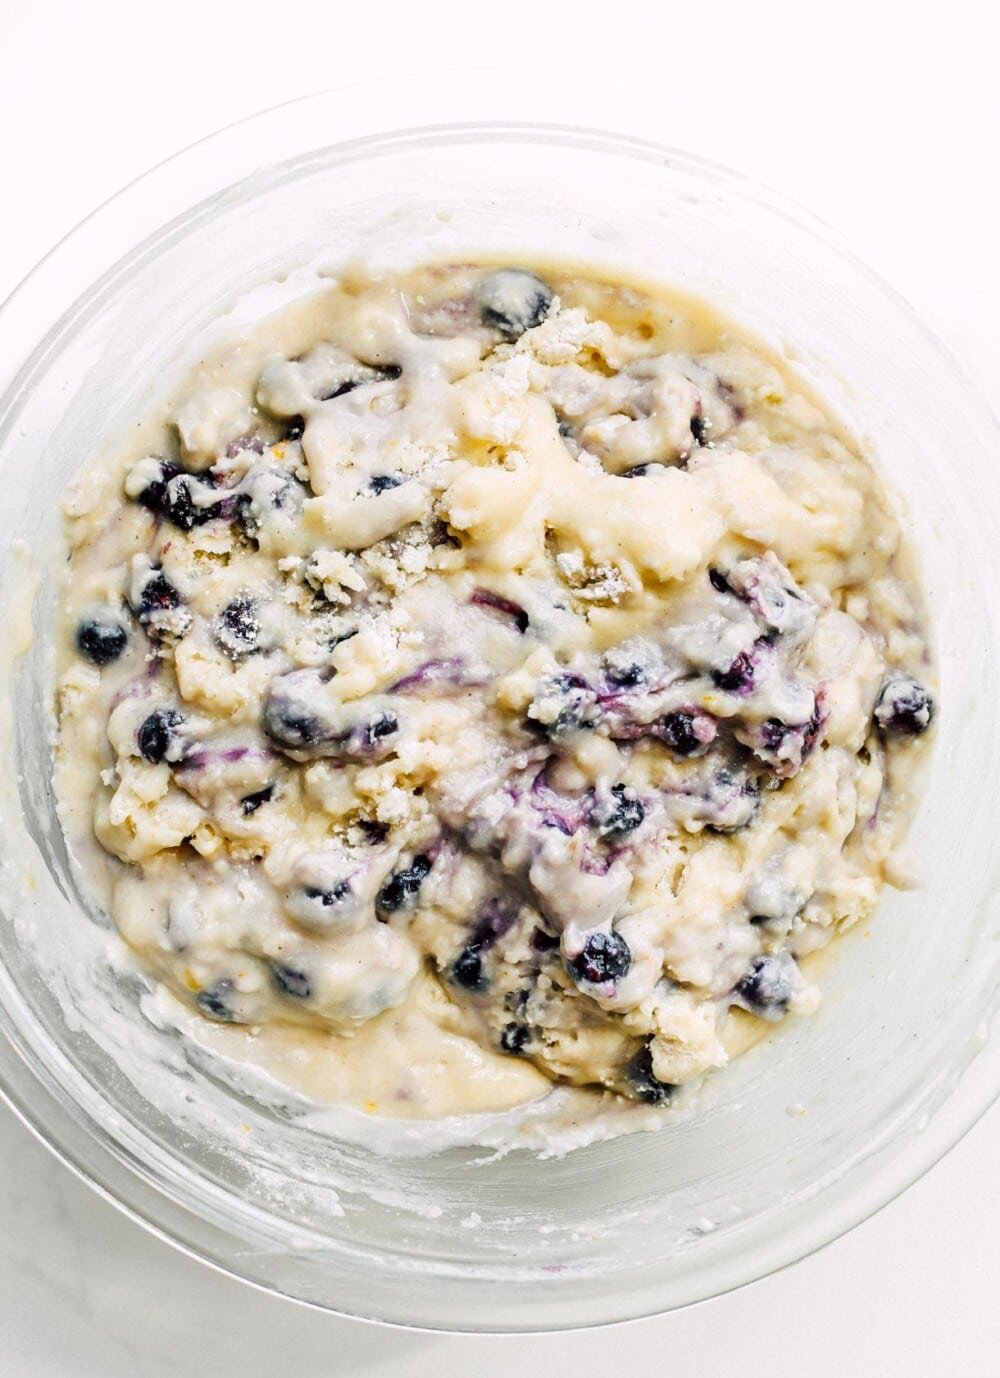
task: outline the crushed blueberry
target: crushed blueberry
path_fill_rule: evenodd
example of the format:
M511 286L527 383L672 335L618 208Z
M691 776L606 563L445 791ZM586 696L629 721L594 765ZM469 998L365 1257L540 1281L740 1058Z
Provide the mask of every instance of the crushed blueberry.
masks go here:
M596 820L600 835L610 840L617 840L632 832L641 825L645 817L645 808L641 800L622 783L612 787L611 793L614 799L600 812Z
M369 491L375 495L397 488L404 482L404 478L397 474L379 474L371 477L368 484Z
M432 863L426 855L418 855L413 860L410 866L393 874L380 889L376 899L376 907L379 912L387 914L414 906L421 885L431 870Z
M509 618L518 631L523 634L529 629L529 616L525 609L513 601L505 597L484 588L476 588L468 600L474 605L491 608Z
M633 479L647 476L650 471L651 466L648 464L640 464L629 468L622 471L619 476L626 479Z
M712 671L712 680L719 688L727 692L745 694L751 692L754 686L755 667L751 652L741 652L725 671Z
M282 993L295 999L306 1000L311 997L311 983L308 975L298 968L280 963L273 963L271 969L276 984Z
M181 749L177 729L185 720L184 715L175 709L156 709L141 724L137 733L137 742L141 756L149 763L156 764L169 757L174 760L180 759Z
M599 984L620 979L627 975L631 965L631 952L625 939L619 933L597 930L588 936L582 950L568 964L570 972L578 981Z
M675 1088L672 1084L660 1081L653 1072L651 1050L647 1045L631 1060L625 1070L626 1084L634 1097L650 1104L664 1104L669 1101Z
M500 269L484 276L475 287L475 301L483 323L495 329L507 340L516 340L527 330L540 324L548 314L553 301L553 293L546 283L534 273L517 269Z
M463 949L451 964L450 975L454 983L472 992L482 992L488 984L483 967L481 945L472 941Z
M358 826L365 835L369 844L376 845L382 843L388 837L390 827L381 821L368 819L359 819Z
M794 958L789 954L783 953L778 955L760 955L754 958L747 972L734 989L733 994L737 1003L762 1018L773 1020L780 1019L786 1012L793 994L793 978Z
M269 784L263 788L244 797L241 801L241 812L244 817L251 816L264 804L272 799L274 792L274 784Z
M709 568L708 575L711 584L719 593L725 593L730 591L730 587L726 575L722 573L718 568Z
M874 718L877 725L885 734L895 736L914 736L922 734L929 726L934 714L934 701L926 688L912 677L900 675L888 678L881 689L874 711Z
M229 1001L234 991L234 982L228 978L223 978L198 993L195 1001L201 1012L211 1018L222 1021L234 1021L237 1017L230 1005Z
M500 1038L500 1045L504 1052L515 1054L520 1054L531 1040L531 1029L525 1024L510 1021L503 1029Z
M281 440L285 442L293 442L301 439L305 429L305 421L303 417L299 416L295 416L288 421L282 435Z
M95 665L105 666L119 659L124 652L128 643L128 637L125 629L117 620L95 616L81 621L76 632L76 645L81 654Z
M261 626L258 601L248 594L240 593L233 598L216 620L214 630L215 639L220 648L234 661L258 651Z

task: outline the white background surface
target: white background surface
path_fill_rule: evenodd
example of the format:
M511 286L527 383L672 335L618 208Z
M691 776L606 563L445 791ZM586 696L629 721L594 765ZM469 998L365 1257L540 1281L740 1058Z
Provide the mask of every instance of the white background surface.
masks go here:
M81 217L135 175L196 138L256 110L331 86L429 68L428 87L448 81L448 69L511 67L536 73L537 93L507 116L589 124L657 138L733 166L794 196L841 230L854 248L906 295L970 365L1000 409L1000 224L997 38L986 5L958 1L932 10L899 4L659 3L591 6L508 0L498 9L430 0L401 6L386 0L220 4L199 0L147 5L121 0L0 0L0 298ZM0 1374L5 1378L236 1378L459 1374L504 1378L522 1364L535 1373L589 1375L608 1371L773 1378L803 1370L813 1378L1000 1374L1000 1211L996 1189L1000 1126L997 1108L923 1181L853 1234L780 1276L685 1313L611 1330L555 1338L473 1339L403 1334L306 1311L218 1276L144 1233L72 1177L0 1106ZM427 112L402 108L384 84L357 98L376 102L372 127L420 123ZM484 69L481 101L469 101L466 118L498 115L504 78Z

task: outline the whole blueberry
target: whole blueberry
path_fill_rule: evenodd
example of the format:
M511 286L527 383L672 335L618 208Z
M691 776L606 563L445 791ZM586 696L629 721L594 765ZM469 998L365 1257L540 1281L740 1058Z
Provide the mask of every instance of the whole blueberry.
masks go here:
M403 476L396 474L378 474L371 477L368 486L370 493L377 495L396 488L404 482Z
M548 314L553 300L553 293L546 283L534 273L518 269L499 269L484 276L476 285L474 296L483 323L495 329L507 340L516 340L527 330L540 324Z
M303 886L303 893L307 899L318 901L326 908L333 907L347 899L351 893L351 887L349 881L345 879L337 881L331 888L325 890L312 886Z
M298 968L280 963L273 963L271 968L273 977L278 988L282 993L292 998L300 1000L308 1000L311 995L311 983L307 974Z
M573 672L564 672L544 680L538 687L531 706L536 710L528 715L550 736L559 736L572 731L593 726L598 714L595 694L583 677Z
M793 970L795 966L794 958L786 953L775 955L760 955L754 958L747 972L733 990L737 1002L759 1017L771 1020L779 1019L785 1014L793 994Z
M619 688L634 688L645 681L646 675L644 667L637 662L625 665L605 664L605 676L609 684Z
M321 672L310 669L287 672L272 679L265 692L262 716L263 731L276 745L290 751L307 749L318 745L328 737L328 731L312 706L312 699L326 679Z
M612 787L611 793L613 798L608 807L598 813L597 825L602 836L612 840L616 840L632 832L641 825L645 817L645 809L643 803L623 783Z
M658 735L671 752L680 757L690 756L702 748L705 743L696 731L696 717L692 712L685 710L678 710L666 715L659 724Z
M392 712L383 712L364 723L359 730L359 746L362 751L369 751L374 749L378 743L382 742L399 732L399 721Z
M141 723L137 733L137 740L140 754L148 763L155 764L160 763L169 755L175 759L179 758L179 740L176 730L185 720L184 715L177 710L160 708L155 710Z
M160 569L155 569L144 585L140 594L136 611L140 622L144 624L148 623L159 613L169 612L181 606L182 600L180 593Z
M240 593L234 597L217 618L214 631L215 639L222 650L233 660L238 660L258 650L261 627L258 601L248 594Z
M571 974L579 981L595 984L600 984L626 977L631 965L631 951L625 939L619 933L597 930L589 935L582 950L568 964Z
M934 714L934 701L926 688L912 677L904 675L895 675L886 680L881 689L874 711L874 718L877 725L887 736L914 736L922 734L929 726Z
M228 978L223 978L201 991L196 996L196 1004L203 1014L213 1019L223 1021L234 1021L237 1017L230 1004L230 999L234 991L234 982Z
M693 415L690 420L690 427L692 435L697 445L704 446L708 444L708 438L711 428L711 421L702 415Z
M510 1021L503 1029L500 1038L500 1046L506 1052L513 1054L520 1054L531 1040L531 1029L525 1024Z
M630 1061L625 1070L625 1082L630 1092L635 1098L650 1104L663 1104L668 1102L675 1087L671 1084L660 1081L653 1072L651 1050L647 1045Z
M469 943L459 954L451 964L450 975L454 983L469 991L480 992L484 990L488 983L483 967L481 948L478 943Z
M274 784L269 784L263 788L244 797L241 801L241 811L244 817L252 815L264 804L270 801L274 792Z
M167 519L180 530L188 532L219 515L219 503L201 504L195 501L196 488L205 486L205 480L185 473L178 473L166 483L162 503L162 510Z
M171 480L181 473L180 466L161 457L142 462L142 472L146 479L144 487L136 494L135 501L158 515L165 514L167 499L167 486Z
M77 627L75 641L79 652L94 664L100 666L105 666L119 659L124 652L128 643L127 633L122 625L117 621L99 616L84 619Z
M417 855L409 867L396 872L387 880L378 893L376 900L376 909L384 914L393 913L414 906L421 886L431 869L431 861L426 855Z

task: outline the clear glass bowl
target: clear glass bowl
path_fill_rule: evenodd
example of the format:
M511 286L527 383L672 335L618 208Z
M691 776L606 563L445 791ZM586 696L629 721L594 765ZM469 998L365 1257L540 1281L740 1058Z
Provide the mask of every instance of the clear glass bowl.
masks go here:
M997 1004L1000 922L994 784L1000 772L993 702L997 654L997 429L967 377L899 299L812 221L732 174L659 146L586 130L505 125L424 128L335 144L330 98L318 98L233 128L156 170L81 225L29 278L0 314L0 481L8 637L0 727L4 742L0 970L0 1076L11 1104L70 1165L134 1216L190 1252L258 1285L339 1312L416 1326L479 1331L518 1331L588 1325L662 1312L751 1281L817 1248L877 1209L935 1161L981 1113L1000 1087L1000 1054L987 1032ZM140 1013L141 983L107 956L112 936L78 899L54 814L49 775L51 724L49 635L61 492L68 476L160 397L223 312L252 317L309 285L296 267L360 256L390 262L472 250L570 258L639 272L705 295L780 343L873 445L922 551L940 658L942 711L926 795L913 835L921 888L886 895L874 923L843 941L816 1018L794 1024L717 1075L701 1113L553 1160L456 1148L436 1157L382 1156L329 1139L286 1106L254 1104ZM20 656L19 614L37 573L33 644Z

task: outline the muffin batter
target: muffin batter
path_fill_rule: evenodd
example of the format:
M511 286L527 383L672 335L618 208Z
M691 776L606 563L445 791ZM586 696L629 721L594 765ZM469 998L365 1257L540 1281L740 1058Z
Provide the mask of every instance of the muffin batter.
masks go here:
M327 1068L327 1091L371 1111L416 1117L517 1105L558 1081L659 1105L726 1057L748 1035L818 1003L801 961L871 912L905 816L911 775L934 710L921 595L896 521L862 448L762 343L686 297L558 270L456 265L374 277L349 272L319 297L265 323L195 369L188 388L142 430L130 454L92 465L71 493L56 779L67 834L82 856L96 837L88 873L142 967L210 1022L246 1031L257 1057L294 1079L304 1060Z

